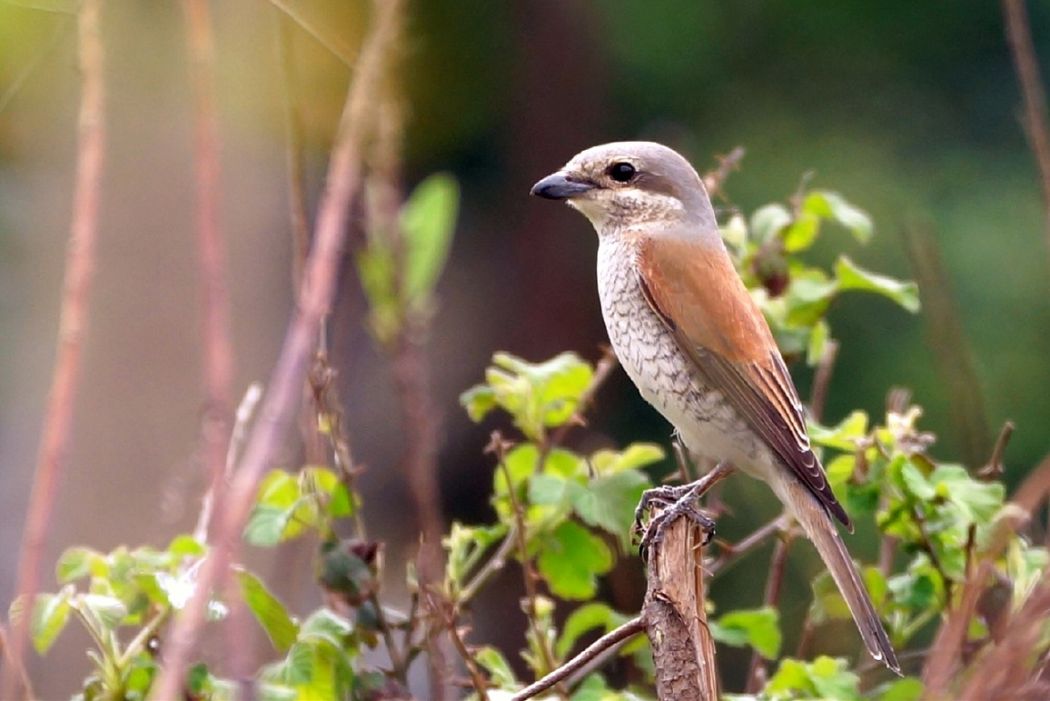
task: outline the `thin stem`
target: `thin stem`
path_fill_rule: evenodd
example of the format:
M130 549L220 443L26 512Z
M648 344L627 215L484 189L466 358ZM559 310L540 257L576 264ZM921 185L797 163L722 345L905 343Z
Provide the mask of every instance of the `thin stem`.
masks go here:
M134 656L138 654L145 646L151 638L167 620L172 613L172 609L165 607L154 616L138 633L128 644L125 648L118 662L119 666L123 668L129 664Z
M810 412L814 420L818 422L822 420L827 396L832 375L840 344L833 340L827 341L816 370L814 376L810 402Z
M712 578L738 559L763 544L771 537L779 532L784 526L784 516L781 515L760 527L750 534L734 544L718 541L723 552L711 565L706 568L707 575Z
M782 537L776 541L771 557L764 599L766 606L777 609L789 551L793 540L792 532L788 529L782 532ZM768 675L763 657L757 651L753 652L747 678L747 692L756 694Z
M630 639L645 630L647 621L640 615L601 637L574 657L542 678L511 697L511 701L524 701L541 693L564 680L606 650L620 647Z
M1047 123L1047 100L1032 39L1024 0L1001 0L1007 38L1020 84L1024 107L1024 127L1039 171L1046 212L1045 232L1047 246L1050 253L1050 130Z
M342 40L341 36L337 32L328 31L298 10L295 6L301 3L290 3L286 0L270 0L273 6L285 14L297 25L305 31L323 47L331 53L347 66L353 68L356 64L354 53ZM359 60L363 61L363 57Z
M461 590L456 600L457 606L461 606L469 602L483 586L487 584L495 574L503 569L511 552L518 542L518 527L516 523L511 525L502 542L494 553L475 574Z
M740 163L747 152L743 146L735 146L727 155L720 157L718 166L704 175L703 181L710 197L714 197L721 193L725 181L731 173L739 168Z
M487 687L488 685L474 657L470 652L462 636L459 628L456 624L455 615L451 611L446 614L446 626L453 645L463 661L468 671L473 687L477 693L479 701L488 701Z
M79 57L81 92L78 120L78 138L73 210L61 306L57 353L19 558L16 592L30 610L38 589L40 562L46 542L54 504L68 450L81 371L81 349L88 322L89 302L94 272L105 139L104 108L105 101L104 56L99 30L102 0L83 0L78 15ZM28 629L28 615L13 622L9 652L16 663L7 666L0 687L0 698L15 699L18 683L16 671L21 665Z
M252 506L258 481L271 463L300 405L301 392L322 320L332 304L347 230L350 203L360 184L361 167L360 148L371 122L373 98L397 14L401 10L402 0L375 2L375 19L362 51L361 60L345 104L329 167L329 174L316 225L315 245L311 251L298 304L264 400L259 418L250 434L241 463L231 486L213 548L201 566L195 592L176 623L168 642L165 666L153 688L152 699L178 698L187 658L197 639L208 600L215 585L239 551L239 537Z

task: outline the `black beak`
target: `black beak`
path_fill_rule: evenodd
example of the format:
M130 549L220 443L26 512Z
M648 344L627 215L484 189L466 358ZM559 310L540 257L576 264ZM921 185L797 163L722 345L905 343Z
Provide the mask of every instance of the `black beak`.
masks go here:
M563 200L591 190L595 187L592 183L572 180L564 172L558 172L541 179L530 190L531 195L554 200Z

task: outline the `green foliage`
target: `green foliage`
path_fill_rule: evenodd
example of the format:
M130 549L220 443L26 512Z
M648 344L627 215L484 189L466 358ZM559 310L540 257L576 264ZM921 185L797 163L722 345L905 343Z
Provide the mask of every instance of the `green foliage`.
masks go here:
M734 646L750 646L768 659L774 659L779 655L782 639L779 624L779 614L775 608L767 607L751 610L736 610L725 614L715 620L707 622L712 636L718 642Z
M845 255L840 255L830 272L809 264L800 257L818 240L826 224L833 224L848 231L858 243L868 243L875 230L867 214L837 193L825 190L811 190L797 193L788 205L775 203L759 207L748 220L736 214L722 228L723 237L738 269L770 324L782 352L787 358L804 357L811 366L818 362L831 335L824 318L830 306L841 293L854 290L880 294L913 313L920 309L916 285L864 270Z
M295 474L276 469L266 475L260 485L258 498L245 529L245 539L253 545L270 546L295 538L316 528L327 538L332 534L332 523L336 519L352 515L355 507L346 487L332 469L321 466L305 466Z
M459 206L459 185L449 174L437 173L423 180L410 195L401 210L398 225L401 230L400 247L395 247L391 232L369 231L368 246L358 253L356 262L361 281L370 305L370 326L375 336L381 343L388 344L395 338L408 320L429 313L437 280L446 263L450 248Z

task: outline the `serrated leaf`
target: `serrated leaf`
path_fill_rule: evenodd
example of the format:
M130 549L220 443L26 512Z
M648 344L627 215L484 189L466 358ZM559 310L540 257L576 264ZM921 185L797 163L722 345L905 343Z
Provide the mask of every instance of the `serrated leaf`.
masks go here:
M649 479L642 473L634 470L605 475L601 475L590 481L586 488L580 490L573 495L573 503L576 513L589 525L598 527L616 536L620 541L625 550L629 547L634 517L634 512L643 492L651 486Z
M459 186L454 177L445 173L438 173L428 177L416 187L406 202L401 213L401 224L404 240L405 267L403 277L407 301L415 306L425 305L447 260L458 211L459 197Z
M72 589L66 588L57 594L38 594L35 599L30 626L30 633L34 649L41 655L46 654L66 625L68 621L71 608L70 601Z
M965 468L957 465L939 465L930 476L929 481L933 486L934 493L949 500L958 507L969 522L981 525L991 522L1002 506L1005 496L1005 486L997 482L982 482L971 477Z
M803 202L802 212L821 218L832 220L849 230L856 239L862 243L866 243L872 237L874 228L869 215L859 208L850 203L838 193L825 190L814 190L807 194Z
M277 650L284 653L294 643L298 634L298 625L289 614L284 606L266 587L258 577L244 569L237 569L236 574L243 599Z
M84 547L71 547L64 551L56 564L56 577L59 583L65 584L81 578L91 576L93 563L104 559L100 552Z
M717 641L734 646L751 646L764 657L768 659L775 659L779 654L782 639L779 627L779 615L776 609L769 606L756 609L730 611L714 621L708 622L712 637Z
M602 475L643 468L664 459L666 453L660 445L651 443L632 443L624 451L604 450L597 451L591 456L590 461L596 473Z
M609 572L613 563L613 556L607 545L578 524L567 520L546 537L537 562L541 574L554 594L564 599L576 600L592 598L597 591L597 576Z
M914 313L919 312L920 304L917 285L913 282L904 282L863 269L846 256L840 256L835 265L835 274L841 291L854 289L878 293L892 300L908 311Z
M579 638L585 633L595 628L601 628L603 632L608 632L627 621L627 617L617 612L606 604L599 602L593 602L582 606L574 610L566 620L556 644L555 651L558 657L563 658L571 651Z
M122 623L128 612L127 608L121 600L114 597L96 594L83 594L77 597L76 604L91 612L95 617L106 629L114 630Z

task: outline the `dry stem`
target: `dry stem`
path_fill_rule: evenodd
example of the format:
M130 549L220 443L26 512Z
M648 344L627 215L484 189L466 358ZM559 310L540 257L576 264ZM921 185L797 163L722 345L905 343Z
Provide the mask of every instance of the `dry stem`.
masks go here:
M571 659L539 680L512 696L510 701L524 701L541 693L565 680L584 667L593 660L601 655L616 649L638 634L645 630L647 624L643 616L638 616L604 635Z
M299 302L272 377L259 417L250 435L240 467L234 479L213 548L200 570L194 595L178 620L166 646L166 664L151 694L154 699L178 698L186 662L197 638L207 603L214 586L239 551L239 538L253 502L258 481L270 465L300 405L301 392L322 320L331 306L346 235L350 203L360 184L361 167L360 150L369 126L369 111L397 14L402 6L400 0L375 2L375 20L363 49L359 66L347 98L329 166L329 171L316 225L315 245L308 260Z
M14 622L10 638L10 654L16 663L7 665L2 683L3 698L15 698L18 684L16 670L21 664L33 602L39 586L39 570L53 507L72 432L74 405L79 383L81 347L88 321L89 299L94 270L101 180L105 140L104 110L105 92L103 69L104 56L99 34L100 0L83 0L78 15L79 65L82 78L78 125L78 141L73 210L61 307L58 346L36 469L19 558L17 594L24 602L25 615Z
M1047 123L1047 101L1031 36L1024 0L1001 0L1008 41L1020 84L1024 106L1024 125L1041 177L1040 181L1043 193L1046 219L1045 226L1046 242L1050 253L1050 130Z

